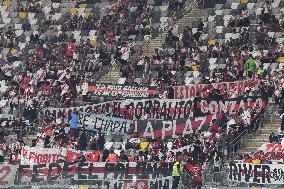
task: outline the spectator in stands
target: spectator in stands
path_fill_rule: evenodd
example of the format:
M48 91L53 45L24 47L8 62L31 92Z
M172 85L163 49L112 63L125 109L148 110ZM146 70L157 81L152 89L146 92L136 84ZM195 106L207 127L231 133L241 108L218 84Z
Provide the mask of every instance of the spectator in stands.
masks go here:
M0 163L4 162L4 157L6 149L6 141L2 138L0 138Z
M121 151L120 154L119 159L118 157L119 162L128 162L129 161L127 155L125 155L124 151Z
M279 143L280 141L278 137L278 135L276 135L273 131L269 136L269 142L272 143Z
M80 145L79 149L82 151L85 151L87 147L88 143L86 131L84 130L83 130L79 139L79 143Z
M84 154L83 155L83 150L82 152L81 150L80 155L75 161L75 162L79 162L82 163L86 162L86 158Z
M111 150L109 155L108 156L106 161L109 162L114 163L118 161L118 157L116 153L114 153L114 150Z
M283 134L284 130L284 109L282 109L282 112L280 116L281 122L281 131Z
M265 77L266 73L265 75L265 69L264 71L263 65L260 65L256 72L256 73L259 79L260 78L261 79Z
M173 152L169 152L167 157L166 160L167 163L172 163L176 161L176 158Z
M172 185L172 189L177 189L179 185L180 179L182 172L182 166L180 157L178 156L176 159L176 161L173 166L172 171L173 180Z
M255 61L250 53L248 60L246 62L246 68L247 76L250 78L254 77L253 76L254 71L256 66L255 65Z

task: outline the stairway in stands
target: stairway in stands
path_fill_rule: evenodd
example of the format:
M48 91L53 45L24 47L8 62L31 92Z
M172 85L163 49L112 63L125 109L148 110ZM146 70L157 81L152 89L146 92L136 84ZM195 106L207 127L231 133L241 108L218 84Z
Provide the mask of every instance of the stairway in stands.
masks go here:
M183 29L187 26L192 27L192 23L202 17L207 17L208 15L208 9L203 9L193 8L180 19L177 22L177 23L179 27L179 33L182 33ZM163 44L167 35L167 31L165 31L160 33L158 37L152 39L145 45L144 45L142 49L146 56L151 57L152 57L155 51L155 49L162 47ZM121 76L120 70L117 68L111 68L113 69L106 74L102 76L98 82L101 83L117 83L117 82ZM138 61L139 57L139 53L135 53L130 59L133 63L134 62Z
M121 73L119 69L120 68L112 67L110 71L106 74L101 77L98 82L99 83L111 83L116 84L121 77Z
M277 133L280 127L281 123L280 117L278 116L273 115L272 118L270 117L265 120L262 127L259 128L259 131L256 131L255 137L253 134L250 134L246 135L241 146L236 153L237 154L243 155L247 154L251 155L255 152L256 152L258 148L262 146L263 143L268 143L269 141L269 136L272 132Z
M203 9L193 8L188 12L179 20L177 22L180 34L183 30L187 25L190 29L192 27L192 23L200 18L209 16L208 15L208 9ZM153 39L146 45L144 49L146 53L146 56L151 57L154 55L155 51L155 49L160 48L163 44L166 38L168 31L164 31L157 37Z

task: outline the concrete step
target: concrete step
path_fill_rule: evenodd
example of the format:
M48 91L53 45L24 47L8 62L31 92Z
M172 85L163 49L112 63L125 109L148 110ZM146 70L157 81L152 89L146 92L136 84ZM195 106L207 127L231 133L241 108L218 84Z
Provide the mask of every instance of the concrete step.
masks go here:
M263 134L255 135L255 136L252 134L248 134L247 136L248 140L249 138L253 139L266 140L268 139L270 134Z
M98 83L103 83L101 84L105 83L108 83L117 84L117 80L100 80L102 81L98 81Z
M190 12L189 12L182 17L184 18L179 19L177 23L180 29L178 30L182 32L185 24L186 25L191 26L193 21L195 21L199 18L203 16L206 16L206 18L208 14L208 10L206 9L199 9L193 8L195 9L191 9ZM145 49L146 53L146 55L150 57L154 55L154 53L155 49L161 47L163 44L167 35L167 32L163 32L156 38L151 40L147 45L147 49Z
M281 125L281 123L277 124L279 123L275 124L272 124L266 123L265 122L264 127L271 128L279 128Z
M256 143L267 143L270 141L267 139L261 139L256 138L252 139L245 139L246 144L247 143L249 142Z
M109 79L114 80L115 79L117 80L122 77L107 76L103 77L102 76L101 80L108 80Z
M116 76L106 76L101 78L102 80L107 79L118 79L122 77Z
M278 128L266 128L264 129L260 129L260 133L263 134L271 134L272 132L276 132L280 129Z
M162 42L152 43L148 44L148 48L152 48L156 49L158 45L162 45L164 42L165 41L160 41Z
M164 43L164 39L167 37L165 36L166 37L162 37L157 40L153 41L152 40L149 44L149 46L156 44L159 44Z
M105 75L101 78L106 77L119 77L117 78L121 77L120 74L109 74Z
M235 154L244 155L253 155L254 153L255 152L247 151L239 151Z
M258 146L241 146L239 150L240 151L248 151L253 152L258 151L256 150L260 147Z
M264 142L247 142L247 141L241 146L246 147L254 147L259 148L262 144Z
M280 127L281 123L282 122L276 122L272 123L268 122L264 122L263 125L269 127Z

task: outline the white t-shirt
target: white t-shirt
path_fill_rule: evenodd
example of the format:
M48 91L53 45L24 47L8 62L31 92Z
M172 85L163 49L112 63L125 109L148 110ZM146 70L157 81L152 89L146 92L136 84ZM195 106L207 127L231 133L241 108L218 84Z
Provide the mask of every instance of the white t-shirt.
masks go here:
M250 125L251 121L251 113L247 110L245 111L241 114L242 119L246 125Z
M61 150L60 158L61 160L65 160L67 155L67 151L66 148L62 147Z
M120 51L122 53L121 58L121 59L126 60L128 60L130 55L129 51L130 51L128 47L122 47Z
M4 151L6 147L5 143L1 143L0 146L0 156L4 156Z

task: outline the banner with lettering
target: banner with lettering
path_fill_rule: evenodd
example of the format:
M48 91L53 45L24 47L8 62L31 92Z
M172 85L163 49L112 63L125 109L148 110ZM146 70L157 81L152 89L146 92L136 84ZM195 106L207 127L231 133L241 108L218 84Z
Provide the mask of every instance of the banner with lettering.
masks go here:
M175 86L173 87L174 91L174 98L177 99L185 99L197 97L196 96L197 91L201 96L202 97L206 97L208 92L206 91L208 90L217 89L221 91L227 91L228 93L227 97L230 98L238 96L240 97L243 96L247 87L249 88L254 87L252 88L258 87L259 83L260 85L260 80L245 80L241 81L229 82L225 82L206 84L192 84L184 86Z
M278 143L274 144L275 143L264 143L254 154L254 158L264 161L267 160L279 161L284 162L284 146L282 144Z
M132 98L130 99L137 98L147 98L152 97L156 94L158 93L157 87L155 86L148 86L134 85L130 85L110 84L90 83L88 85L88 92L89 92L96 96L116 97L127 98Z
M167 168L170 166L154 162L132 163L105 163L101 162L95 163L86 163L67 162L63 163L58 163L35 165L19 165L19 166L15 180L15 185L39 185L64 183L65 184L95 185L99 188L125 188L134 187L150 189L169 189L172 185L171 180L172 182L171 171Z
M211 114L224 113L235 114L241 110L245 110L248 108L254 109L259 108L265 108L267 103L263 97L242 97L238 98L234 98L221 100L215 100L204 98L195 101L196 110L195 108L195 110L200 112L203 114Z
M102 133L111 134L122 135L127 134L131 126L132 122L133 121L129 120L101 115L99 115L89 114L81 112L80 111L79 116L74 116L79 118L78 119L77 127L83 127L87 129L87 130L96 131L101 131ZM73 120L74 113L73 115L71 120Z
M80 155L80 151L78 150L71 149L67 148L51 148L35 147L23 146L22 148L21 155L21 159L20 163L23 165L36 165L40 164L57 163L60 159L64 160L68 162L75 162L76 160ZM100 153L96 151L83 151L84 156L85 155L87 163L88 162L95 162L99 161Z
M21 156L21 164L38 164L51 163L58 162L61 153L61 149L59 148L48 148L34 147L24 146L22 147Z
M56 123L56 119L64 117L66 122L70 121L72 112L76 111L91 114L97 114L126 119L133 120L138 120L143 118L145 114L148 114L150 118L161 119L171 119L188 118L193 116L193 100L188 99L186 100L180 100L158 99L151 99L135 100L127 99L129 100L115 101L111 101L103 103L96 104L77 107L63 108L47 108L42 110L46 118L50 119L51 123Z
M4 164L0 164L0 188L6 188L14 186L14 179L16 175L16 171L18 167L18 165Z
M222 116L220 115L222 114L217 114L213 115L210 115L188 119L165 120L143 120L135 121L135 132L137 132L139 137L146 138L150 138L154 139L161 138L163 139L168 138L177 138L178 136L192 133L195 130L207 131L209 128L213 119L220 120Z
M256 164L236 163L230 163L229 166L228 179L231 181L250 183L263 184L270 184L283 185L284 181L284 164Z

